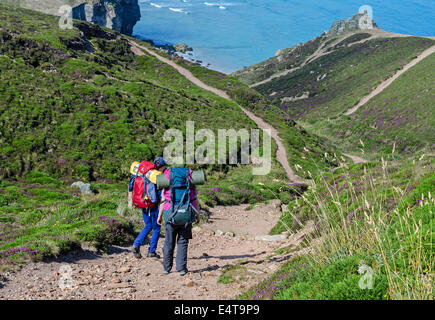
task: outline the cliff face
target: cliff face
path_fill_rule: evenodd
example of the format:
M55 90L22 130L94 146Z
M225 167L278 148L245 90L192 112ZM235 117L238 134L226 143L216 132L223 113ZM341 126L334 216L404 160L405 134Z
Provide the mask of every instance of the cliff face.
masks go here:
M140 19L141 15L138 0L0 0L0 3L15 5L29 9L35 10L54 15L61 15L59 10L62 6L67 5L73 7L72 14L74 19L88 21L117 31L127 35L131 35L135 25Z
M138 0L95 0L85 2L73 8L73 18L76 19L87 21L112 29L127 35L132 35L133 28L141 16Z

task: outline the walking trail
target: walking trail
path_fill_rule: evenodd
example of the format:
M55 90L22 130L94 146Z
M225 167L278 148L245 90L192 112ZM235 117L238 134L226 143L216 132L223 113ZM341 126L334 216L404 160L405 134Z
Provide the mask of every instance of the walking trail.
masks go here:
M385 37L391 38L392 37L409 37L412 35L393 33L380 29L372 29L370 30L362 30L358 32L348 33L343 35L331 43L327 45L319 46L315 52L304 60L300 65L294 68L290 69L284 70L278 73L272 75L268 78L258 82L250 85L249 87L253 88L271 81L274 79L284 76L302 68L307 64L312 62L323 56L331 53L336 50L327 51L332 48L339 43L352 36L356 33L369 33L372 35L370 37L354 42L347 44L348 47L358 44L364 43L368 41L376 38ZM425 37L430 39L435 40L435 37Z
M136 259L130 251L130 246L111 246L108 253L101 253L90 247L86 247L50 261L24 264L20 268L0 273L0 299L184 299L232 299L244 291L255 285L278 269L282 263L300 254L304 254L310 251L310 247L302 248L301 244L307 235L314 231L314 225L311 221L300 231L294 234L285 233L268 237L269 230L277 223L285 208L278 199L265 204L259 204L250 209L247 204L212 208L208 220L200 225L193 228L193 238L190 242L188 253L188 274L182 278L176 271L164 276L161 259L146 258L148 246L146 244L141 248L143 259ZM132 51L139 55L150 54L174 68L193 83L226 99L232 100L225 92L205 84L195 77L190 72L171 61L142 46L132 43ZM287 161L285 149L275 129L258 117L239 106L261 129L269 129L278 146L277 157L292 183L303 183L301 179L294 174ZM277 250L285 247L291 249L291 253L276 254ZM161 255L164 239L160 240L156 251ZM222 283L218 280L224 275L228 283Z
M163 275L161 259L145 258L149 245L141 247L143 259L136 259L130 251L130 246L111 246L108 254L99 253L90 247L75 251L51 261L25 264L20 270L13 270L0 274L0 300L9 299L130 299L162 300L187 299L191 300L208 299L233 299L242 292L253 286L278 269L282 263L297 255L307 253L311 248L301 248L301 243L307 234L315 230L312 222L305 229L293 235L279 235L280 241L255 240L255 237L266 235L281 216L281 206L279 201L273 201L268 204L261 204L248 211L248 205L212 208L209 221L193 228L193 238L190 242L188 253L188 268L190 272L183 277L173 270L169 275ZM278 255L273 252L282 247L292 247L295 252ZM231 282L226 284L217 281L223 274L230 278ZM159 239L157 252L161 254L164 239ZM236 264L237 268L227 268Z
M351 115L356 112L359 108L386 89L392 83L404 73L417 64L427 57L435 52L435 45L422 52L418 57L414 59L403 67L402 69L397 72L391 77L383 82L378 86L368 95L361 99L357 105L349 109L344 115Z
M360 157L354 155L346 154L342 154L345 155L347 157L348 157L356 164L362 163L366 163L367 161L364 159Z
M275 141L277 145L277 150L276 157L278 161L284 169L291 183L298 184L306 184L307 182L296 175L290 166L288 162L285 148L280 137L279 137L276 129L259 117L255 116L253 113L238 105L247 116L253 121L254 121L259 128L264 130L269 129L272 137ZM190 71L178 65L174 62L166 58L159 55L155 52L134 42L130 41L132 51L137 55L145 55L144 51L177 70L182 75L187 79L196 85L219 96L228 100L233 101L228 94L221 90L208 85L204 83L193 75Z
M346 34L343 36L338 38L328 45L322 45L317 48L315 52L306 58L300 65L296 67L291 69L287 69L280 72L272 75L268 78L258 82L250 85L249 87L253 88L271 81L272 80L286 75L302 68L308 63L310 63L325 55L332 53L335 50L328 51L328 49L333 48L337 44L341 42L347 38L355 34L356 33ZM350 46L368 41L380 36L379 32L376 30L371 30L369 31L372 35L368 38L348 44ZM385 35L384 33L381 34Z

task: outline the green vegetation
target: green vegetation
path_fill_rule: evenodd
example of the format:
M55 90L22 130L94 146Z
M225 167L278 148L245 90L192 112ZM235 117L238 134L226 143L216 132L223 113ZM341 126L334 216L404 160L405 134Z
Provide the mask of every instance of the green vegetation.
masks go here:
M425 152L430 154L435 140L435 120L433 116L435 78L432 71L435 66L435 54L432 54L402 75L381 93L372 99L351 116L343 116L315 126L312 131L332 137L330 139L339 144L343 144L350 149L352 145L358 145L360 140L364 142L366 154L390 155L394 147L396 156L413 154L419 157Z
M235 72L232 75L249 85L259 82L268 78L274 74L284 70L289 70L300 65L310 56L323 46L325 41L329 38L325 36L321 36L307 42L291 47L291 48L279 50L278 55L265 61L243 69Z
M272 80L255 88L267 97L276 92L270 99L274 101L280 101L285 97L294 97L303 92L309 92L308 98L290 102L279 103L280 107L293 117L311 123L322 119L339 115L354 105L382 81L388 78L399 68L406 64L409 57L417 55L435 43L432 39L414 37L404 37L400 38L381 38L371 40L348 47L341 47L309 63L302 68L284 76Z
M2 223L0 249L4 263L24 261L30 257L36 259L58 255L86 241L103 250L110 244L125 243L131 241L143 224L139 211L126 208L125 188L130 163L134 160L151 159L161 154L164 146L163 133L167 128L177 128L185 132L185 120L195 120L195 129L210 128L215 132L221 128L255 128L255 124L246 117L236 105L195 86L171 68L148 55L134 57L126 40L118 39L116 33L84 22L74 22L75 29L66 31L57 28L57 18L24 9L1 7L8 10L0 10L0 63L1 156L0 175L3 179L0 188L0 219ZM198 166L207 171L208 184L200 188L200 201L203 208L221 204L255 203L278 197L288 203L302 190L295 187L285 187L286 176L273 158L272 172L266 177L252 175L250 166L222 165ZM78 191L69 187L74 180L91 181L99 194L81 197ZM277 147L272 144L273 155Z
M287 114L270 103L280 104L279 91L269 101L235 79L175 58L176 62L185 67L204 82L225 91L241 105L253 111L278 129L286 145L290 163L300 176L314 178L314 185L296 199L290 200L288 210L270 233L278 234L284 231L296 232L310 220L315 222L316 232L302 243L302 247L312 249L311 253L293 259L272 276L239 297L247 299L433 299L434 274L433 270L434 218L434 160L421 152L409 160L403 156L424 146L419 141L430 141L434 138L428 133L433 126L433 118L428 100L432 92L430 73L432 60L427 59L399 82L386 91L385 105L400 98L400 104L394 110L380 109L392 116L411 113L416 108L421 115L412 128L419 133L402 144L397 143L395 150L384 142L394 135L410 135L412 131L405 125L399 131L380 133L375 131L367 136L359 124L347 117L339 118L341 114L379 83L432 44L432 40L417 38L377 39L361 44L348 45L369 37L363 33L352 36L337 44L332 52L282 80L284 96L296 96L305 91L303 77L316 68L316 78L326 69L332 70L332 80L329 73L320 83L306 80L307 85L319 86L319 92L311 91L308 99L289 103L293 106L315 101L317 94L326 96L313 110L306 113L306 118L300 117L309 132L315 132L329 139L320 139L306 131L306 139L299 138L305 130L291 120L293 110L289 108ZM334 153L329 144L337 145L343 150L357 150L368 156L377 154L386 160L350 166L338 152ZM341 130L352 125L356 127L355 133L347 134L349 141L331 137L332 130ZM232 283L236 277L226 270L219 279L219 283ZM372 289L360 289L369 282L359 282L372 270ZM296 248L284 248L276 254L293 253ZM266 91L260 91L268 97L277 90L272 86ZM298 148L298 143L291 141L291 136L306 143ZM326 152L313 146L328 145ZM294 94L287 94L292 87L296 87ZM413 87L404 94L406 84ZM327 169L335 166L341 166L332 172ZM266 78L261 75L250 83ZM214 185L210 192L219 192ZM300 152L297 156L293 155L294 149ZM285 81L294 81L287 87Z
M220 283L225 284L229 284L237 280L243 280L243 275L246 271L246 267L243 266L238 264L239 265L229 265L224 268L217 282Z
M432 153L434 137L433 132L434 122L432 108L434 80L432 73L435 55L431 55L401 76L385 90L351 116L342 115L384 80L390 77L426 49L434 44L433 40L415 37L381 38L347 46L352 43L365 39L369 36L358 32L330 48L329 53L293 72L256 87L256 89L313 135L319 135L344 151L357 152L373 162L349 166L339 154L333 157L341 166L335 170L322 172L318 170L313 173L313 184L298 198L292 201L270 234L279 234L284 231L296 232L311 220L316 227L315 232L306 238L299 249L292 247L283 248L275 254L291 254L302 248L309 249L308 253L293 259L273 275L241 295L241 299L434 299L434 219L435 161ZM249 84L263 79L257 74L262 70L249 68L235 74ZM368 271L372 272L372 288L368 290L361 289L366 285ZM300 170L312 172L302 164Z
M371 34L367 33L356 33L346 38L335 45L327 49L327 52L335 50L341 47L349 46L350 45L354 43L368 38L371 37ZM327 45L326 42L325 45Z
M300 177L307 178L329 168L337 166L337 162L333 154L339 155L339 152L325 139L323 139L309 133L290 118L286 113L282 111L257 92L233 77L208 69L199 66L183 59L167 55L166 58L171 58L177 63L191 71L191 73L205 83L215 87L224 91L235 101L243 107L251 111L258 116L277 129L286 149L287 157L289 164ZM304 167L304 171L299 169Z
M287 177L277 165L274 165L270 173L266 176L254 176L251 172L252 168L243 166L233 170L229 176L218 172L209 174L207 178L207 184L200 187L200 203L202 208L212 207L216 205L236 205L242 203L247 203L254 204L277 198L287 204L296 198L304 189L303 187L290 185L286 182Z
M237 106L195 86L171 68L148 56L134 57L126 40L116 40L116 34L83 22L76 22L74 30L63 31L57 28L57 18L26 10L8 8L0 11L0 62L0 123L1 159L0 178L16 178L33 170L43 171L61 177L72 177L89 181L104 179L118 180L127 178L128 168L131 162L139 157L150 160L161 153L166 143L163 139L164 131L169 128L177 128L185 131L185 120L194 120L196 128L209 128L216 132L217 128L255 128L255 124L247 118ZM86 38L80 38L79 31L84 33Z
M304 246L312 248L309 253L290 261L272 276L242 295L241 298L264 299L433 299L434 273L433 267L434 263L435 222L434 218L435 206L433 195L435 188L435 158L405 163L371 163L340 168L333 173L327 173L315 179L313 186L298 199L291 204L287 213L282 216L274 231L278 233L289 228L291 232L299 229L304 221L311 220L315 222L316 230L306 241ZM371 289L361 289L369 283L364 282L368 272L372 272Z
M288 160L298 176L314 181L308 188L289 185L285 174L273 155L271 173L266 176L252 176L252 166L228 165L194 165L206 171L208 183L199 187L200 206L205 210L216 205L250 204L248 211L257 203L279 198L288 208L270 233L297 232L311 220L316 230L304 239L301 247L282 248L275 254L291 254L303 247L308 252L291 260L274 274L240 296L245 299L433 299L435 217L435 161L432 153L434 124L432 108L434 81L432 73L435 55L429 57L407 72L384 91L350 117L343 116L344 112L379 84L435 42L428 39L412 37L376 39L355 45L369 36L364 33L355 34L337 44L325 55L294 72L252 89L239 80L171 56L167 56L188 69L201 80L228 93L235 102L228 101L195 86L172 68L149 55L134 56L126 39L113 31L75 20L73 30L58 29L58 18L27 10L0 5L0 266L53 257L87 242L102 250L113 244L131 243L143 225L139 210L127 208L126 187L130 163L135 160L151 159L163 153L165 129L176 128L185 132L185 120L195 121L195 129L256 128L255 124L246 117L237 104L253 112L277 129L287 151ZM319 49L337 40L320 37L305 44L279 51L279 56L235 74L248 83L264 80L273 73L298 66ZM226 285L241 279L247 269L240 263L226 267L218 281ZM342 150L358 151L374 161L362 164L349 164L333 145ZM69 185L76 180L90 181L96 194L83 195ZM367 284L368 272L372 272L371 290L361 288ZM301 95L309 91L307 99Z
M433 64L433 55L407 72L393 83L387 90L373 99L352 116L345 116L344 113L383 81L390 77L426 49L434 44L432 39L413 37L379 38L347 46L350 44L367 38L371 34L365 33L358 33L349 36L328 50L326 54L295 71L254 88L261 93L311 134L326 138L333 146L339 146L342 152L358 152L360 141L367 145L365 157L369 159L389 155L394 147L397 154L410 154L432 148L433 135L429 133L434 124L431 112L433 77L430 71Z
M246 117L237 105L195 86L173 69L148 55L134 57L127 42L112 31L88 23L75 21L73 30L59 30L57 18L32 11L0 5L0 176L2 180L0 188L1 256L3 263L24 261L30 257L37 259L53 256L88 242L103 250L109 244L130 242L142 225L139 211L125 209L125 186L129 176L128 170L132 161L145 159L150 160L161 154L166 143L163 139L164 130L175 127L185 132L185 120L195 120L195 128L224 129L255 128L255 124ZM279 197L288 203L302 190L295 187L279 188L286 184L286 177L276 160L272 159L272 172L267 177L251 176L251 166L223 165L195 166L206 170L209 184L200 188L200 200L203 208L221 204L253 203ZM68 186L75 180L91 181L99 193L92 196L82 196ZM275 154L276 147L273 143L271 151Z
M42 172L32 171L19 181L13 182L0 181L0 256L2 265L26 261L30 258L39 259L50 257L81 246L81 242L89 242L98 249L105 250L108 244L121 244L130 242L140 229L137 219L138 215L135 209L125 209L125 192L120 192L124 187L118 185L96 184L92 187L100 192L96 195L84 196L77 189L69 187L70 181L60 181Z

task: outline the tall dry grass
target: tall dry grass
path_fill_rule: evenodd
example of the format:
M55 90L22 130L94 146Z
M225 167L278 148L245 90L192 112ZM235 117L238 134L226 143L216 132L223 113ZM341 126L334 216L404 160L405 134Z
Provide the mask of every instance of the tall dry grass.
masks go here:
M383 159L378 170L368 170L363 166L364 171L357 185L349 180L345 190L340 190L326 179L313 179L308 191L300 197L295 206L290 212L294 219L300 219L296 213L303 207L309 206L311 219L315 221L317 231L309 237L308 241L316 240L308 257L314 268L321 268L339 259L355 255L370 258L371 266L375 273L385 273L388 280L388 294L383 298L396 299L434 299L433 283L434 275L433 267L434 263L433 247L435 228L434 220L435 202L430 192L421 194L415 203L410 203L406 191L413 181L417 181L420 174L418 164L411 171L408 184L404 188L397 187L397 182L391 173L394 166ZM282 222L291 231L289 223ZM342 161L341 166L346 168L347 164Z

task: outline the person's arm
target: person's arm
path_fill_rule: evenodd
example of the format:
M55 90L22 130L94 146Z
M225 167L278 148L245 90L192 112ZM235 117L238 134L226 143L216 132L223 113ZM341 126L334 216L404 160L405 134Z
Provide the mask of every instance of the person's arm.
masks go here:
M133 188L136 177L136 175L132 175L129 182L128 187L128 191L131 192L133 191Z
M160 204L158 217L157 219L157 223L158 225L162 225L163 219L163 208L165 203L163 200ZM164 197L164 190L162 190L161 195L161 199L165 198Z

